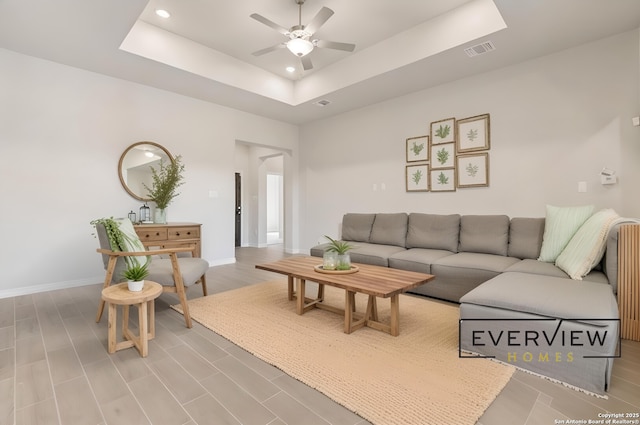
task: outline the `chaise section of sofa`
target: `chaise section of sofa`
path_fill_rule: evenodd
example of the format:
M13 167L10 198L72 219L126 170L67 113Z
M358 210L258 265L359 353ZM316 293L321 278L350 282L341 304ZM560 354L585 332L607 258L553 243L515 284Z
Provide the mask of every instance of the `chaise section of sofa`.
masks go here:
M521 368L597 394L604 394L609 384L619 336L619 317L616 299L608 283L588 281L577 282L570 279L515 272L505 272L464 295L460 301L460 349L465 352L478 354L505 362Z

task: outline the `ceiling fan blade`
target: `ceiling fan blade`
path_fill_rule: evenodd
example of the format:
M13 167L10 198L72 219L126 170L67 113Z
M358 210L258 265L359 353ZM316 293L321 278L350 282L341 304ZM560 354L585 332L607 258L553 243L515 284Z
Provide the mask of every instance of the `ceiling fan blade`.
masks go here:
M260 15L256 13L250 15L250 17L274 29L280 33L284 35L288 35L289 34L289 30Z
M353 52L355 48L355 44L329 41L321 40L314 40L313 43L316 46L322 48L326 48L346 51Z
M276 45L265 48L252 53L253 56L260 56L282 48L286 47L286 43L281 43Z
M334 11L326 7L323 7L309 23L309 24L304 27L305 31L311 34L314 34L334 13Z
M306 56L300 57L303 68L305 71L308 70L312 69L313 67L311 60L308 55L304 55Z

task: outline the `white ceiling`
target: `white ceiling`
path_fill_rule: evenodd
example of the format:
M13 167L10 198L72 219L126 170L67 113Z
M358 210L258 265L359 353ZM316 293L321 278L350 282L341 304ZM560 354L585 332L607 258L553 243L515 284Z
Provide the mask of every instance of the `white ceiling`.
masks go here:
M309 54L315 68L302 72L298 59L284 48L257 58L250 53L286 41L283 35L248 16L257 13L286 28L298 24L298 5L291 0L0 0L0 47L65 64L175 92L283 121L299 124L329 116L477 73L497 68L640 27L640 0L626 0L307 0L302 8L302 24L308 23L323 6L336 12L316 33L313 38L357 44L353 53L317 48ZM466 56L464 48L490 40L497 50L472 58ZM153 12L159 7L169 10L173 16L165 21ZM326 107L314 105L319 100L331 101ZM290 65L299 68L292 74L283 69Z

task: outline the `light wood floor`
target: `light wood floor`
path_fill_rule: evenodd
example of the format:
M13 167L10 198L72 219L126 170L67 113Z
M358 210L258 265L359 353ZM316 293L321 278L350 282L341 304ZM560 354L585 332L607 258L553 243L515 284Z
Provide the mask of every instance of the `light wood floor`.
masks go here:
M101 285L91 286L55 291L0 300L0 424L90 425L121 424L185 425L206 424L306 425L310 424L363 425L368 423L309 387L296 381L196 323L191 331L185 327L182 316L167 307L178 302L173 294L163 294L156 303L157 336L150 344L150 356L143 360L133 348L108 355L106 349L106 317L97 325L94 320ZM622 358L615 361L613 382L607 400L592 397L518 371L478 422L482 425L507 424L556 424L568 419L597 420L600 413L640 413L640 342L623 341ZM275 260L284 257L280 245L267 248L241 248L236 251L237 264L213 267L207 276L210 293L219 292L280 277L254 268L255 263ZM201 296L200 287L189 289L189 299Z

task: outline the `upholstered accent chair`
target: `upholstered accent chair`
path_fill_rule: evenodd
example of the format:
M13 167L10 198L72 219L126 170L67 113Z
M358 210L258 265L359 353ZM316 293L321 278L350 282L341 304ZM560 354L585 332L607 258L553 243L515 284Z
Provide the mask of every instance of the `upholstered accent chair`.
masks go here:
M152 243L145 244L138 239L134 232L128 231L129 238L137 239L133 245L141 247L137 251L113 251L104 225L97 223L95 226L100 246L97 250L102 256L106 273L104 283L104 289L114 283L124 281L122 274L126 268L125 257L149 257L150 261L148 265L149 274L146 280L157 282L163 286L163 292L176 293L180 300L187 328L192 328L192 323L187 303L186 288L198 283L202 285L203 295L207 296L207 291L205 275L209 267L209 263L205 259L193 257L195 246L188 246L153 249L149 249ZM105 302L101 300L97 311L96 322L101 320ZM133 230L131 222L126 219L121 222L121 228L129 228Z

